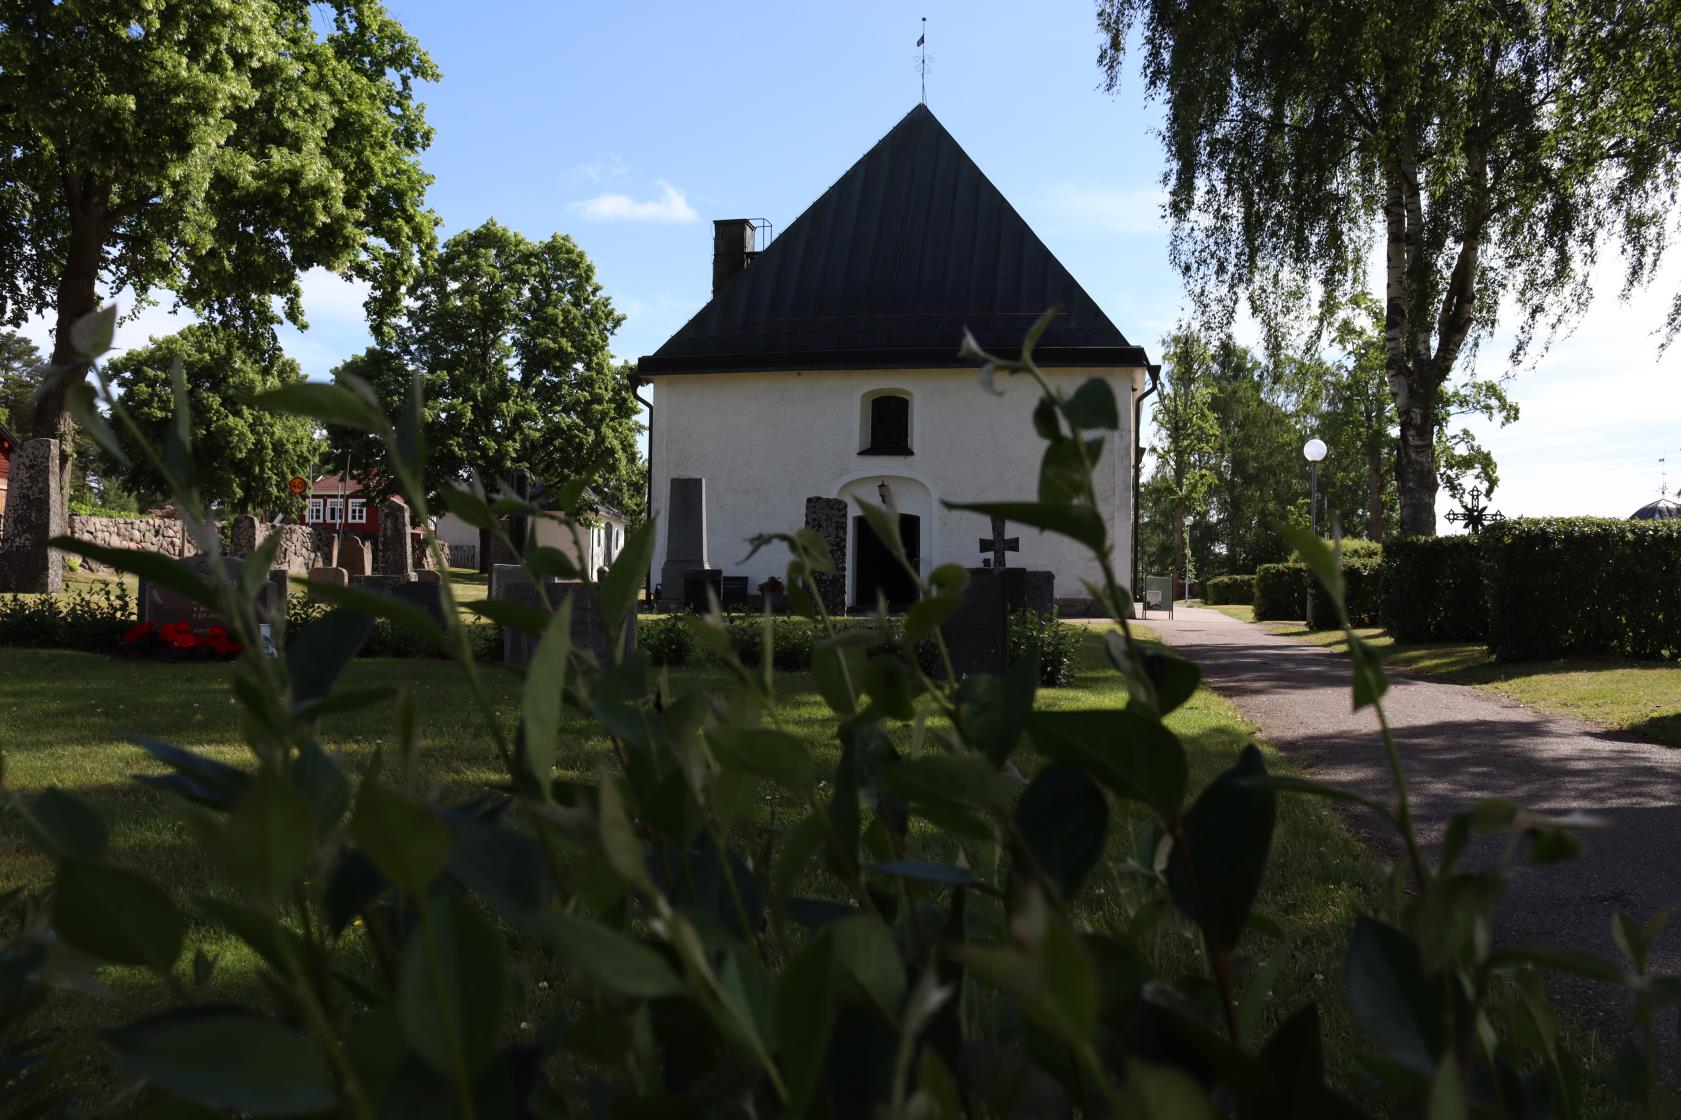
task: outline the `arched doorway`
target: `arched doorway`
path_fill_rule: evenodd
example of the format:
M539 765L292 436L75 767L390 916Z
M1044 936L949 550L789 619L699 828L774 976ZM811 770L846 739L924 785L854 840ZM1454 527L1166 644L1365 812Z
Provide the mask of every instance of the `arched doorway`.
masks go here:
M899 528L907 556L920 578L940 562L935 536L937 501L927 482L904 471L878 468L878 472L854 474L837 482L835 495L849 503L851 515L846 556L848 605L866 610L876 608L878 591L886 595L890 608L904 610L917 601L916 582L878 537L862 514L861 503L895 509L900 517Z
M917 582L863 515L853 518L853 535L855 543L855 605L864 609L873 609L880 598L885 597L889 610L902 611L915 603L918 597ZM921 518L913 514L900 514L899 519L899 534L911 567L920 572Z

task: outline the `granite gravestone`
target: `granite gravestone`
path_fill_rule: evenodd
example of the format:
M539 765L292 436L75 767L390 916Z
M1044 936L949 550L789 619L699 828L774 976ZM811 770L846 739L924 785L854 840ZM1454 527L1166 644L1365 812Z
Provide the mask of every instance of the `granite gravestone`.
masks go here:
M696 613L706 613L710 611L714 602L723 603L723 574L721 569L700 568L687 571L684 576L682 602L685 609Z
M339 551L339 565L349 576L364 576L369 574L368 548L360 537L353 535L347 535L342 540Z
M62 477L59 467L59 441L52 439L34 439L23 442L13 453L10 465L9 487L3 539L0 543L0 591L46 594L55 594L63 591L63 555L47 546L48 539L68 534L62 491Z
M941 625L941 631L950 654L954 673L958 679L976 673L1000 674L1008 667L1008 580L1021 574L1019 569L971 568L962 606Z
M815 576L817 591L825 610L832 615L842 614L846 610L848 506L843 498L808 497L805 502L804 527L824 541L836 569L834 575L820 574Z
M397 583L386 592L399 600L418 607L434 622L443 628L446 624L445 604L441 582L433 581L414 580Z
M212 626L232 630L215 611L175 591L142 579L139 586L140 619L158 628L185 620L195 634L205 634ZM255 606L259 619L278 608L283 609L284 593L271 579L264 582L257 588ZM184 561L186 565L209 584L211 577L211 560L202 556L195 556ZM225 555L221 560L228 579L237 585L245 561Z
M393 497L381 502L379 508L378 544L375 554L374 575L410 577L414 571L408 507L401 499Z
M558 608L563 600L570 599L572 605L571 640L575 647L591 650L597 658L605 660L608 655L608 634L598 608L594 584L545 578L543 586L551 607ZM517 565L496 565L492 573L493 597L545 610L542 599L526 571ZM503 657L505 663L520 667L528 666L539 640L511 627L503 627ZM637 635L637 616L632 612L626 623L626 653L635 648Z
M307 574L310 584L323 584L340 587L348 587L350 575L345 569L337 567L315 567ZM311 603L330 602L325 597L312 590L310 596Z
M685 601L686 574L693 570L708 570L707 525L704 477L673 477L670 481L668 509L666 513L667 537L665 557L661 572L660 584L663 598L669 606Z

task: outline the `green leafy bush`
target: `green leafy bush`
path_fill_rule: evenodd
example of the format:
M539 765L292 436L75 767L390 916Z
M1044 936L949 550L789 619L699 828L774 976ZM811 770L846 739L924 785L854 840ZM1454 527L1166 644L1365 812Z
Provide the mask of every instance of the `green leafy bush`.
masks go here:
M132 598L122 583L75 591L65 596L33 595L13 595L0 597L0 645L33 646L115 653L120 648L123 635L135 622L135 610Z
M1075 683L1079 634L1076 629L1060 622L1055 611L1047 614L1024 610L1012 613L1009 624L1008 655L1012 663L1037 648L1039 659L1039 684L1045 687L1068 687Z
M96 1114L174 1116L618 1116L974 1118L1022 1115L1109 1117L1480 1116L1583 1115L1584 1079L1543 991L1540 968L1562 969L1627 991L1641 1021L1681 999L1681 977L1647 971L1664 920L1614 915L1622 959L1492 941L1511 865L1568 858L1579 822L1491 800L1453 813L1432 859L1411 823L1404 766L1386 730L1393 799L1372 799L1269 771L1254 744L1198 789L1171 716L1199 687L1197 667L1136 637L1116 574L1092 466L1122 413L1105 379L1063 395L1033 365L1031 343L1012 361L965 346L984 373L1027 375L1043 389L1034 428L1047 443L1041 502L976 503L961 507L1068 538L1091 552L1095 593L1114 624L1104 643L1123 702L1085 711L1043 704L1026 660L1002 675L939 680L897 650L942 641L937 623L962 606L962 569L931 572L896 641L841 625L823 611L815 579L836 569L821 540L803 531L765 537L788 549L788 590L813 630L811 669L828 712L817 719L839 757L832 763L784 727L771 667L748 666L721 620L697 616L690 630L724 670L698 683L651 672L649 652L620 643L652 554L656 525L638 527L597 586L608 656L571 648L569 630L534 611L499 610L507 624L539 639L514 711L500 710L475 667L469 633L452 614L445 629L381 596L354 596L280 635L282 657L261 654L250 595L165 557L146 561L150 575L218 610L244 646L228 673L250 755L241 766L150 738L147 811L178 814L224 882L187 912L152 878L123 866L95 809L59 789L5 794L8 824L54 866L53 885L0 895L0 1056L10 1105L52 1115L66 1052L27 1020L99 967L123 966L124 1003L151 984L170 1007L104 1033ZM1372 1053L1358 1106L1327 1085L1317 991L1275 985L1296 931L1265 899L1280 794L1360 800L1400 853L1395 921L1362 914L1347 932L1344 998ZM393 702L388 692L341 687L339 675L381 620L453 655L476 701L495 774L478 797L446 805L411 778L416 716L407 695L397 700L388 752L357 774L324 748L344 713ZM363 382L343 376L269 396L270 405L368 432L382 442L418 518L429 513L417 449L380 412ZM1631 1041L1616 1065L1641 1115L1669 1115L1647 1051ZM599 777L556 773L558 745L582 724L608 743ZM1376 652L1350 629L1355 707L1381 707L1386 685ZM202 548L215 547L181 460L153 456ZM1321 541L1292 540L1345 624L1342 570ZM446 504L511 547L481 491L449 489ZM206 946L237 942L259 981L222 985ZM1460 865L1474 833L1500 858ZM760 825L744 809L763 799L778 811ZM1164 942L1195 948L1196 962L1157 951ZM538 509L503 498L500 511L537 517ZM423 415L420 378L402 415Z
M1580 655L1669 660L1681 656L1681 521L1629 521L1606 518L1547 518L1509 520L1484 529L1482 547L1489 614L1488 644L1498 659L1538 659Z
M1216 576L1203 583L1204 600L1211 605L1254 604L1256 576L1252 574Z
M658 667L677 667L687 664L694 649L695 638L685 618L680 615L666 615L638 621L638 645L649 653L651 664Z
M1254 577L1253 605L1255 621L1298 620L1304 618L1309 581L1307 569L1299 562L1260 565Z
M1376 546L1343 553L1340 560L1345 608L1350 624L1360 627L1376 626L1380 618L1383 602L1384 561L1381 546ZM1309 579L1307 627L1315 631L1339 628L1339 618L1335 605L1319 582ZM1356 542L1367 546L1374 542Z
M1396 640L1419 642L1486 639L1488 632L1488 609L1479 536L1466 534L1456 536L1397 538L1386 542L1383 605L1380 622Z

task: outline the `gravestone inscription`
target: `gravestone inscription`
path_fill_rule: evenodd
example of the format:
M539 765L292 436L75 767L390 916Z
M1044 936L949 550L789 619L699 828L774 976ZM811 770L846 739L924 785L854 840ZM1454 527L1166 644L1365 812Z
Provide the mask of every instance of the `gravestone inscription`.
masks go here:
M204 634L214 627L231 629L216 611L173 590L143 579L139 587L140 619L158 628L185 620L195 634ZM284 598L284 592L270 579L263 582L256 591L255 606L260 618L279 607ZM208 583L211 578L211 562L207 557L196 556L185 561L186 565ZM237 585L244 562L236 558L224 556L221 560L228 578Z

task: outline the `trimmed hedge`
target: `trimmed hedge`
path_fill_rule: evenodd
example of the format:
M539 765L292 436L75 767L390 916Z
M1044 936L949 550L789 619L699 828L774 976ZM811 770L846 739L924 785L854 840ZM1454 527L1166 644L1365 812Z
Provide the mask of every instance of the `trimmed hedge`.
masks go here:
M1254 617L1257 621L1278 620L1300 620L1304 616L1307 587L1310 580L1306 567L1298 561L1288 563L1260 565L1255 573L1253 597Z
M1386 542L1382 624L1396 640L1417 642L1485 639L1488 634L1488 598L1485 587L1479 536L1471 535L1400 538Z
M1607 518L1541 518L1506 521L1484 530L1481 549L1488 596L1490 649L1498 660L1541 659L1572 655L1616 656L1637 659L1673 659L1681 655L1681 521L1629 521Z
M1371 542L1360 541L1366 547L1344 552L1341 558L1341 568L1345 589L1345 604L1351 625L1358 627L1377 625L1383 603L1384 563L1382 550ZM1334 607L1317 581L1309 579L1308 628L1314 630L1337 629L1341 624Z
M1227 575L1210 578L1203 586L1205 602L1215 605L1246 604L1254 602L1255 575Z

